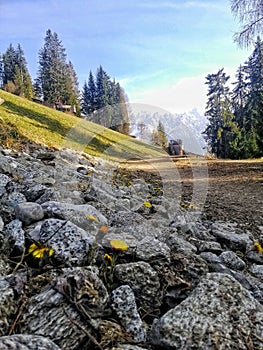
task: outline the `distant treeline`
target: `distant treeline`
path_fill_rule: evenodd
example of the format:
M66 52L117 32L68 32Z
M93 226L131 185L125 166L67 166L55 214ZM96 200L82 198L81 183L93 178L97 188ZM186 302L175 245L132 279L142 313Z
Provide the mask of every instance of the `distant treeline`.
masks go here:
M205 113L209 120L209 124L204 132L206 140L211 149L212 153L221 158L232 158L237 159L242 158L263 157L263 43L259 37L254 45L254 49L252 54L244 64L239 66L236 75L236 80L233 84L233 89L230 89L228 82L229 78L222 68L215 74L211 74L207 75L208 95L208 99Z
M129 134L129 123L126 105L127 97L120 85L110 78L104 69L100 66L97 70L95 78L90 70L88 81L84 83L82 91L79 90L79 85L78 78L71 61L67 61L66 51L61 42L57 34L48 29L44 40L44 45L39 51L38 72L36 78L33 83L27 67L27 63L24 52L20 44L15 49L12 43L3 54L0 53L0 88L12 93L28 99L33 99L41 101L46 105L53 107L59 104L74 106L74 110L76 114L125 134Z

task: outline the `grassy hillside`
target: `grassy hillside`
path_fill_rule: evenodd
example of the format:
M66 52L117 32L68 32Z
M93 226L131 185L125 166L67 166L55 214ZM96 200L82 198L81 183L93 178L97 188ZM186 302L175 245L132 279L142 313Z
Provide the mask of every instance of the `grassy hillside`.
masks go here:
M0 107L0 142L7 146L15 148L22 149L25 144L32 142L52 148L59 149L63 147L70 148L80 151L84 151L91 155L119 161L123 159L157 157L164 154L161 149L143 143L133 138L118 133L103 127L97 124L89 122L75 116L63 113L0 90L0 98L4 100Z

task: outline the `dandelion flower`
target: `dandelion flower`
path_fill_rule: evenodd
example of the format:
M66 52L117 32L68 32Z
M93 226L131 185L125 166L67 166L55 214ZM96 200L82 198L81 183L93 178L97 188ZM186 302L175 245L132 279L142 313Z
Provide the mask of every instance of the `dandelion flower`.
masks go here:
M254 245L254 247L257 252L257 253L261 254L263 251L263 249L260 243L259 242L255 242Z
M52 256L54 254L54 250L51 248L43 246L42 244L38 242L37 244L34 243L30 245L29 249L28 250L29 253L32 254L33 257L37 259L41 259L45 256L44 255Z
M110 242L111 247L115 250L120 251L124 251L128 250L129 247L128 246L124 241L116 239L112 240Z
M152 204L150 202L146 201L143 203L146 208L151 208L152 206Z
M97 222L99 221L98 218L90 214L87 214L86 217L91 220Z

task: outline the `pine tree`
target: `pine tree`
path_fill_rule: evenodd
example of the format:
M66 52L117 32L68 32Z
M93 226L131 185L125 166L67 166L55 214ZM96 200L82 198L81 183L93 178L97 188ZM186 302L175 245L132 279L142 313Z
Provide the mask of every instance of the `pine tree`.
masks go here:
M31 79L27 67L27 63L25 57L24 52L20 44L18 44L16 51L11 43L10 45L5 53L2 58L2 74L3 88L8 91L29 99L31 99L33 95L33 89Z
M225 158L229 156L230 152L229 147L229 141L232 140L232 132L235 127L234 120L233 122L234 116L231 112L229 87L225 86L230 77L225 74L221 68L216 74L210 74L206 77L208 86L208 100L205 113L208 117L209 123L203 134L206 134L205 138L211 148L212 153L214 153L217 157L221 157Z
M82 92L82 99L81 106L82 112L86 115L90 115L88 119L92 120L91 114L93 113L96 108L96 88L93 75L91 71L90 70L89 76L88 83L85 81Z
M69 104L72 102L76 105L78 102L78 88L77 77L72 64L66 62L66 51L58 37L57 33L52 33L50 29L48 29L44 41L44 45L39 52L39 66L38 79L41 83L41 88L43 96L43 100L48 104L53 106L56 101L59 101L64 104Z
M17 94L23 97L30 99L33 97L33 88L30 76L27 67L27 63L25 57L24 52L20 44L19 43L16 52L16 61L15 70L14 83L16 86L17 90Z
M15 68L17 63L17 57L16 52L12 44L10 44L8 48L2 57L3 63L3 85L5 86L8 82L9 81L14 83L15 72Z
M164 127L161 121L159 121L157 128L157 129L152 131L151 139L153 144L161 147L164 149L168 148L167 147L167 142L168 144L167 138L166 136Z
M249 92L247 101L246 106L246 116L243 127L244 131L244 137L246 141L246 156L252 157L257 157L263 155L263 43L259 37L255 44L254 50L251 56L249 57L246 68L248 76L248 86Z
M4 88L3 87L3 76L4 72L3 63L3 58L1 54L0 55L0 89Z

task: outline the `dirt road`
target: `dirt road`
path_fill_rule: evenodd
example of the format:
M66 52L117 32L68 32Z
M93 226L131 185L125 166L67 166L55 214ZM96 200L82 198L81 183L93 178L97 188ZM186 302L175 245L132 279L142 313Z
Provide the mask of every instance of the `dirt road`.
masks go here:
M168 172L178 172L179 176L170 176L169 181L179 182L181 186L182 203L191 203L198 206L195 202L196 198L200 198L204 200L202 211L204 219L230 221L238 223L242 228L248 228L258 238L261 233L263 239L263 159L259 160L241 160L237 161L225 160L217 160L213 159L207 160L201 157L188 157L184 159L175 159L173 170L169 164ZM150 171L152 167L158 164L157 168L162 171L167 168L167 162L164 160L157 160L139 161L130 161L130 168L139 170Z

